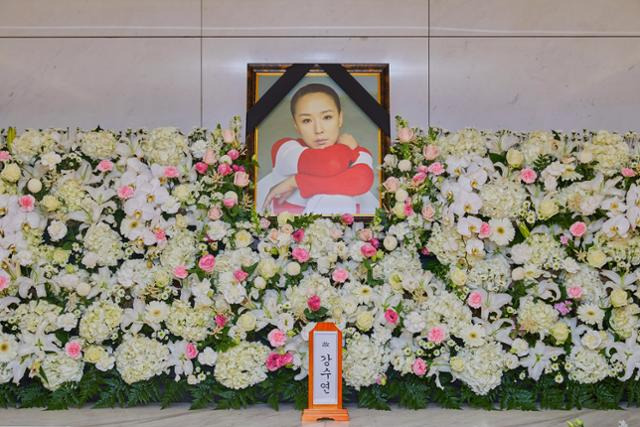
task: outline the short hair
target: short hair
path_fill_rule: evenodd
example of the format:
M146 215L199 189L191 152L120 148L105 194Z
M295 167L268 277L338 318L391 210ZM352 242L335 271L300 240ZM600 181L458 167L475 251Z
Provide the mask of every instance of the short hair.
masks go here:
M339 97L335 90L328 86L323 84L317 83L312 83L307 85L306 85L297 90L291 99L290 106L291 113L295 118L295 111L296 105L298 101L302 96L313 93L323 93L331 97L337 106L338 114L341 110L341 105Z

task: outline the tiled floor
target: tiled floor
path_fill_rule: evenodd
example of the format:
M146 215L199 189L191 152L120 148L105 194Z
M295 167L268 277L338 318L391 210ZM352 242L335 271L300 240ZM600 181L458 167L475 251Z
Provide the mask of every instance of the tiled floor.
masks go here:
M189 411L187 405L175 405L162 411L158 406L122 409L74 409L66 411L45 411L37 409L14 409L0 410L0 426L143 426L147 427L174 426L186 427L197 426L287 427L301 425L300 418L301 413L290 406L282 408L277 412L265 406L259 405L243 410L218 411L210 410ZM584 421L586 427L617 427L620 421L624 419L629 427L640 426L640 409L634 409L615 411L549 411L527 412L517 411L447 410L437 408L415 411L396 408L391 411L378 411L355 408L348 408L352 421L339 423L334 422L304 423L305 426L392 427L406 426L435 427L461 426L470 427L511 427L524 426L547 427L566 427L566 421L578 417Z

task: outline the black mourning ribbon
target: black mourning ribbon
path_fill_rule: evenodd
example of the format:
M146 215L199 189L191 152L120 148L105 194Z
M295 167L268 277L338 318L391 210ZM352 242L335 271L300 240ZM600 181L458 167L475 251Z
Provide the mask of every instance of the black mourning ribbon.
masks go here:
M266 92L247 113L246 126L247 135L251 134L254 130L310 70L313 66L317 65L327 73L354 102L382 131L386 135L390 137L390 115L365 88L340 64L292 64L285 72Z

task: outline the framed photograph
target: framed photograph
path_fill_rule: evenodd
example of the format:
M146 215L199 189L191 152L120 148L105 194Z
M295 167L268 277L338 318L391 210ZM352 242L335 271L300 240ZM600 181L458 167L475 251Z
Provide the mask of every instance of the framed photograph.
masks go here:
M312 213L325 215L350 214L364 219L371 218L380 206L381 163L389 145L389 93L388 64L248 64L247 129L247 147L250 156L257 161L253 172L255 210L273 215L285 212L296 214Z

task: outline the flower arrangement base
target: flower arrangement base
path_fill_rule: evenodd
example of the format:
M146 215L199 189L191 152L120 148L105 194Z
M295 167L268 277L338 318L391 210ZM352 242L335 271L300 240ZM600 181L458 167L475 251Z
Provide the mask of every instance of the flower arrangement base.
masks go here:
M347 409L341 408L324 409L318 408L313 408L309 409L304 409L302 416L302 421L317 421L323 419L330 419L336 421L349 421L349 417Z

